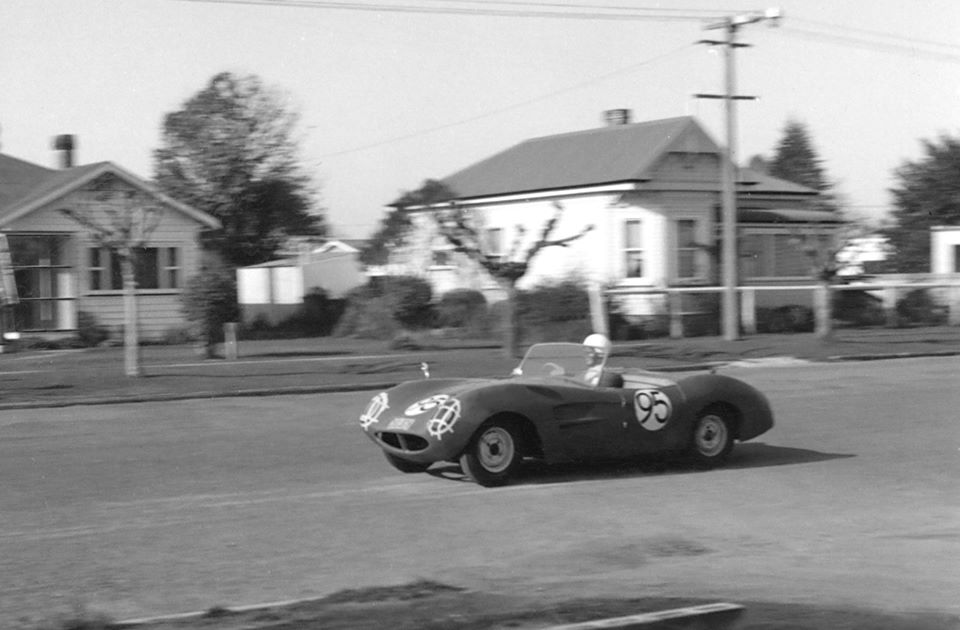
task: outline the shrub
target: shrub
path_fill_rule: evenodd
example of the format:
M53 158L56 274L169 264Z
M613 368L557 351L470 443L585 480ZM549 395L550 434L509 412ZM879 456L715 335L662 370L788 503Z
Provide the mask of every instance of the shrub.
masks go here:
M589 298L585 287L580 282L573 280L568 280L555 284L545 284L517 293L517 313L522 324L529 325L535 325L550 322L572 321L585 319L589 319L590 313Z
M387 299L375 283L368 284L354 289L347 293L345 300L344 312L333 332L334 336L344 337L349 336L378 339L392 339L401 327L394 319Z
M436 318L438 326L448 328L471 328L479 321L485 321L488 311L486 299L481 292L470 289L456 289L443 294L436 306Z
M832 302L832 318L838 321L856 326L872 326L881 325L886 321L881 299L863 290L843 290L834 292Z
M787 305L773 308L757 308L757 332L766 333L812 332L814 328L814 314L811 308L800 305Z
M930 291L926 289L913 289L897 302L896 311L902 324L915 324L936 325L945 323L948 318L947 309L936 302L931 295Z
M81 310L78 314L78 326L77 335L81 344L85 346L95 346L99 345L108 339L110 335L110 331L106 326L100 325L97 319L93 314Z
M521 337L527 343L564 340L579 340L591 332L589 297L585 288L581 282L574 280L567 280L554 284L544 284L528 290L518 292L516 305Z
M411 276L382 277L380 289L387 301L393 318L403 326L414 329L432 327L434 319L432 286L425 279Z
M189 280L182 298L184 312L187 319L195 325L200 337L209 345L223 340L223 324L230 322L238 322L240 318L240 311L237 299L236 279L233 271L223 268L206 268Z

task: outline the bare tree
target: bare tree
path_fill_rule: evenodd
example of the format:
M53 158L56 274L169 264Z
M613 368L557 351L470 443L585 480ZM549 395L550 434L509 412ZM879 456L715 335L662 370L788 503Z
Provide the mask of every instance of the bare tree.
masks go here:
M518 225L513 243L507 255L501 258L492 256L485 249L483 241L471 214L461 206L454 204L436 214L440 233L453 246L454 250L465 255L485 269L507 294L504 333L504 352L510 357L517 357L519 348L519 326L516 300L517 292L516 285L528 272L531 262L541 250L551 247L565 247L589 233L595 226L589 225L576 234L561 238L553 238L553 234L565 208L558 202L553 202L555 211L552 217L545 222L536 240L525 249L526 227Z
M79 192L74 206L61 209L63 213L87 229L92 241L101 247L108 248L119 257L123 284L124 324L124 363L126 376L131 377L141 376L139 349L139 329L136 290L136 265L138 253L148 242L150 236L159 223L163 209L152 197L111 174L104 174L94 179Z

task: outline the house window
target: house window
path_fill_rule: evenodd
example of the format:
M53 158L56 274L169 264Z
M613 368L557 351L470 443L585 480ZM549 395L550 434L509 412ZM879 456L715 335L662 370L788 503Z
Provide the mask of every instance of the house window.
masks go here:
M161 248L141 248L137 250L134 271L137 288L142 290L171 289L179 289L181 283L180 250L174 247L163 247ZM91 291L119 291L123 289L122 260L121 256L109 248L90 248L89 255L88 277Z
M676 222L676 240L677 274L678 279L689 279L697 277L696 259L698 249L696 245L696 220L681 219Z
M484 239L483 248L488 259L494 262L502 262L505 256L503 244L503 228L488 228L484 233Z
M794 234L781 232L770 232L762 233L757 232L744 234L740 242L741 268L744 278L785 277L811 277L816 260L822 262L831 253L829 248L833 241L829 234L810 235L805 239ZM805 249L814 243L818 254L813 259Z
M13 234L8 237L14 276L20 301L14 308L15 327L20 330L29 331L74 329L76 325L75 315L76 311L72 271L67 259L68 237L53 235L24 235Z
M624 225L624 250L625 276L628 278L638 278L643 276L643 256L644 254L642 246L642 222L639 220L627 220Z

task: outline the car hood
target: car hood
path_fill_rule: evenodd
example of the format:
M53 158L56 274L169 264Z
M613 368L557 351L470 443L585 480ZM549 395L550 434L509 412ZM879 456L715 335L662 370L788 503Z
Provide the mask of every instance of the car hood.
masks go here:
M443 440L444 435L453 432L463 413L462 397L470 392L501 382L494 379L426 379L406 382L375 395L360 416L361 427L366 431L372 433L384 431L418 434L438 440Z

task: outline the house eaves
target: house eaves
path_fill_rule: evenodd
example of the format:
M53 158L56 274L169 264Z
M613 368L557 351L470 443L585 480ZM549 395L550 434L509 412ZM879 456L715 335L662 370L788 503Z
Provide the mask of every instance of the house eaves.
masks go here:
M124 169L110 162L101 162L60 171L53 171L26 194L3 209L3 216L0 216L0 229L17 220L81 188L103 174L110 173L155 198L164 205L168 206L213 229L218 229L222 225L216 218L177 201L158 191L151 185Z

